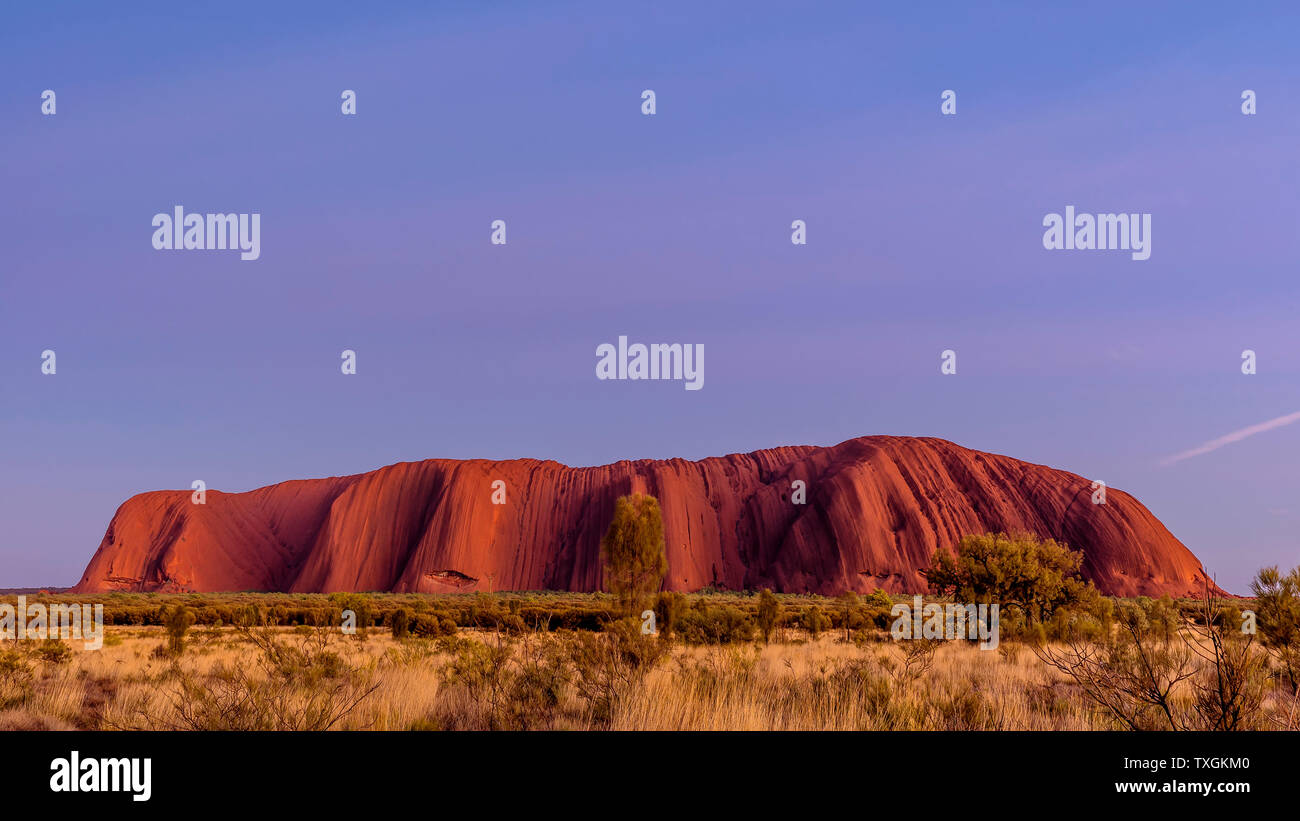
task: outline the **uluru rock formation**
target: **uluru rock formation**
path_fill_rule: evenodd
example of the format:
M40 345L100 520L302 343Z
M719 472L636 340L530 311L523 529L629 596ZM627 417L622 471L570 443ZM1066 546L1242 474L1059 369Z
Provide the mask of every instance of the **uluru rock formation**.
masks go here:
M286 482L243 493L207 492L206 505L192 504L190 491L149 492L132 497L119 508L75 591L275 591L308 592L360 591L433 592L525 590L593 591L601 588L599 545L619 495L640 491L658 497L663 513L669 570L665 585L670 590L770 588L779 592L926 592L923 571L936 548L951 549L965 534L1026 530L1084 551L1083 575L1110 595L1191 595L1203 590L1201 563L1144 506L1126 493L1108 488L1105 505L1094 505L1090 480L1073 474L928 438L868 436L829 447L783 447L692 462L680 459L625 461L599 467L571 468L553 461L429 460L397 464L354 476ZM806 504L792 503L792 482L806 483ZM505 504L492 503L495 481L504 480Z

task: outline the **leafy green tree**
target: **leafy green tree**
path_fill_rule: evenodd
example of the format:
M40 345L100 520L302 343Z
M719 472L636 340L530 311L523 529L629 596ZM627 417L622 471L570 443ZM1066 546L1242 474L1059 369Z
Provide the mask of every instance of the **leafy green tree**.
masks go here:
M1079 578L1082 554L1052 540L1042 541L1030 533L966 535L959 543L955 556L941 549L935 552L930 568L924 572L932 591L966 603L986 603L1019 608L1032 623L1040 623L1051 616L1058 608L1088 599L1095 595L1095 587Z
M606 588L617 596L626 613L632 614L644 599L659 588L667 570L667 564L661 511L657 499L649 495L633 494L617 499L613 520L601 543L601 553L604 566L604 580Z
M772 634L780 618L782 606L770 589L763 589L758 597L757 612L758 627L765 643L769 643Z

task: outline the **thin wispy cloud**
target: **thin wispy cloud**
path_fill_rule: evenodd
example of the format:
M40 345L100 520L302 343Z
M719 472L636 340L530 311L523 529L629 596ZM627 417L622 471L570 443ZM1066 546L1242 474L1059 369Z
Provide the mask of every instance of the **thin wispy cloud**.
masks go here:
M1161 465L1170 465L1180 461L1214 451L1227 445L1235 443L1260 433L1289 425L1300 420L1300 411L1299 411L1237 430L1193 448L1171 456L1162 461Z

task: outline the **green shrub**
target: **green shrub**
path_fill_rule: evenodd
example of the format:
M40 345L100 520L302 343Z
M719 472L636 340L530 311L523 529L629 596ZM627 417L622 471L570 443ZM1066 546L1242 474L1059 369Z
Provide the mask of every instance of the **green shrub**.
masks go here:
M831 627L831 620L825 615L820 606L816 605L812 605L803 612L802 622L804 629L808 631L810 637L814 639L818 638L821 632Z
M660 592L656 598L654 609L656 620L656 627L660 635L665 638L670 638L677 630L678 624L687 607L686 598L683 594L675 592Z
M47 639L36 646L33 651L36 658L44 663L56 665L66 664L71 660L72 650L67 644L57 639Z
M609 623L601 633L586 632L567 634L563 646L566 659L573 676L574 686L580 698L586 703L591 721L602 726L610 723L619 704L626 695L639 685L643 678L664 656L669 645L656 637L642 634L640 622L632 617Z
M882 608L887 612L892 608L893 604L892 597L881 588L876 588L872 593L865 597L864 602L868 607L877 608Z
M409 634L410 624L410 617L406 609L399 608L394 611L390 617L389 624L393 638L398 639L403 639Z
M720 645L752 640L755 625L749 615L731 605L711 606L701 599L692 607L686 610L681 616L678 632L685 641L692 644Z

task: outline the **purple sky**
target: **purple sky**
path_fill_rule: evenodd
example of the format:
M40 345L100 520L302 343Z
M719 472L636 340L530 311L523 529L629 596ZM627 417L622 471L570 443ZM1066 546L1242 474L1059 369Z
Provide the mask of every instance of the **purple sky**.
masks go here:
M0 35L0 222L5 240L0 295L0 587L73 584L120 503L135 492L191 485L238 491L286 479L343 474L426 457L551 458L576 466L640 457L702 457L787 444L831 444L863 434L927 435L1072 471L1135 494L1236 593L1262 564L1300 564L1300 425L1277 428L1166 466L1162 460L1237 430L1300 411L1297 271L1300 103L1295 11L1189 11L1177 3L1140 13L1121 3L1082 17L1039 9L867 12L850 3L797 11L784 4L747 4L745 15L708 4L573 4L545 15L521 8L400 11L379 22L329 4L285 9L235 3L212 17L91 8L16 10ZM237 253L154 251L151 218L180 204L192 211L261 212L261 260L241 263ZM705 344L705 387L595 380L595 347L618 338ZM1044 251L1042 216L1065 209L1152 213L1153 256L1141 263L1120 252ZM939 351L958 351L958 375L939 375ZM808 246L790 245L791 220L808 221ZM489 223L508 220L508 245L489 244ZM339 352L357 350L359 374L340 375ZM957 90L958 115L940 116L939 93ZM340 115L339 93L357 90L358 116ZM40 92L57 90L58 114L40 115ZM1240 374L1242 349L1258 351L1259 373ZM1240 92L1257 91L1259 114L1241 115ZM58 375L39 373L44 348L58 352ZM658 114L640 115L643 88L657 91Z

